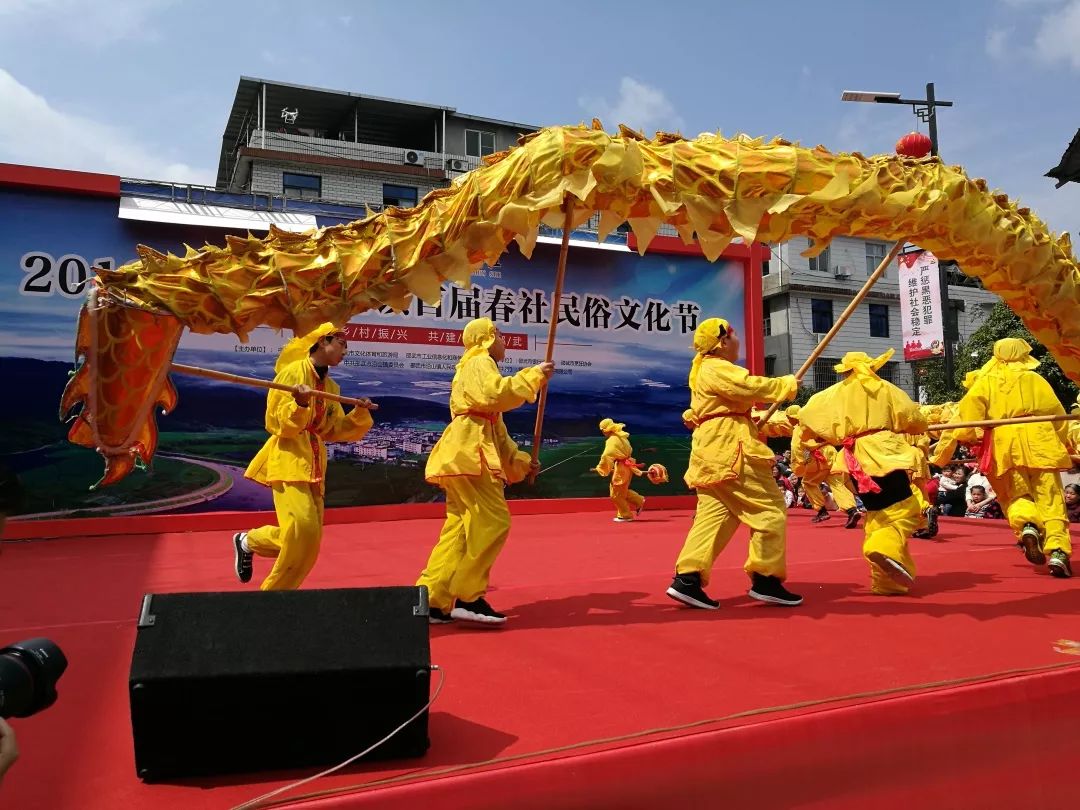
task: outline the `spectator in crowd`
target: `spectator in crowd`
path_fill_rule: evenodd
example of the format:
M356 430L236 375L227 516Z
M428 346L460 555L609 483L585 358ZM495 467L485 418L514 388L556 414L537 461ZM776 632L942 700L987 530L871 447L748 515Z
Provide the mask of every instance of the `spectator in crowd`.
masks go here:
M772 471L773 477L781 491L787 508L792 508L796 503L795 489L789 477L785 475L779 464L774 464Z
M973 487L978 486L983 487L987 497L991 499L996 498L996 494L989 482L990 481L977 465L969 469L969 474L967 480L967 498L970 502L970 492Z
M1068 517L1070 523L1080 523L1080 487L1076 484L1069 484L1064 487L1064 499L1066 506Z
M980 485L970 486L965 517L976 518L1003 519L1004 515L996 499L988 495L986 488Z
M939 489L937 501L937 505L941 513L945 515L961 516L965 513L967 501L967 467L962 464L950 464L939 478Z

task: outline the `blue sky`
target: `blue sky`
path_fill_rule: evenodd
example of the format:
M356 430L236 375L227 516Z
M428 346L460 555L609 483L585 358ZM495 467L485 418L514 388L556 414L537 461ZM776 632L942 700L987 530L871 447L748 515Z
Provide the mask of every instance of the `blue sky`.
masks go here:
M897 138L920 124L908 108L840 102L842 89L893 91L917 98L929 80L956 106L939 113L941 155L1033 208L1056 230L1080 231L1080 185L1055 190L1048 177L1080 123L1080 0L907 0L901 3L837 2L604 2L488 3L470 2L236 3L159 0L0 0L0 161L112 172L127 176L212 182L226 116L241 75L449 105L463 112L540 125L576 123L598 116L610 131L621 121L647 130L676 129L689 136L705 131L785 137L836 151L890 152Z

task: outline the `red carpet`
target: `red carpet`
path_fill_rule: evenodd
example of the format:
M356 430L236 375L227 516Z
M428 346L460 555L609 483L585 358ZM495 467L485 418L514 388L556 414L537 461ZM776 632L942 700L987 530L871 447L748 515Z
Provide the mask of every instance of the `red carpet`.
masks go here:
M1054 651L1058 639L1080 640L1080 579L1056 580L1024 563L1003 521L942 521L942 542L912 541L920 575L911 596L890 599L869 595L867 567L858 554L861 532L844 531L837 520L813 527L806 512L791 515L789 586L807 598L799 609L771 607L748 601L742 565L747 535L740 531L718 563L709 592L724 604L716 613L683 609L663 595L691 515L690 511L647 512L635 524L613 524L607 512L516 516L511 539L495 570L490 601L512 617L504 630L480 631L454 626L432 628L432 657L446 672L446 686L430 717L432 747L425 759L362 765L300 788L305 807L572 808L686 806L1007 808L1077 806L1071 775L1080 761L1080 657ZM139 602L145 592L236 589L227 532L115 536L5 544L0 561L0 644L42 634L59 642L71 660L56 707L15 724L24 754L0 788L0 808L228 808L307 774L302 772L144 786L134 775L126 686ZM330 525L309 588L412 584L438 531L438 520L422 520Z

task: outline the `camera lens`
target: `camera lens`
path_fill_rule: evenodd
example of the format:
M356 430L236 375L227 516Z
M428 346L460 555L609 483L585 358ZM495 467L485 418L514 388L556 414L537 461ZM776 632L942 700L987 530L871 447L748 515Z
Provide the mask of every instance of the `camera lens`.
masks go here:
M56 684L66 669L67 660L60 648L52 641L42 638L36 638L13 644L0 650L0 717L28 717L52 705L57 699Z

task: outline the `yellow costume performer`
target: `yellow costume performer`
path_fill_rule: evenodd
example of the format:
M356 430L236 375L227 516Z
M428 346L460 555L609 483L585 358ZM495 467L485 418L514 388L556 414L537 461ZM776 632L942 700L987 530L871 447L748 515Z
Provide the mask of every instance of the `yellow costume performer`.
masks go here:
M739 348L738 337L725 320L714 318L701 322L694 335L695 356L689 375L691 406L683 415L684 423L693 430L691 458L684 482L697 492L697 507L693 525L677 560L675 577L666 594L685 604L710 610L720 606L704 592L714 563L741 522L751 528L749 555L744 568L753 581L748 595L763 602L798 606L803 598L787 591L782 584L786 574L786 506L771 472L775 454L761 441L750 411L755 402L790 400L797 393L798 383L793 375L775 379L753 376L735 363Z
M861 516L857 508L854 494L849 487L847 475L834 473L832 469L837 455L836 449L797 422L801 409L798 405L787 408L787 417L796 423L792 436L791 452L793 472L802 479L802 486L812 506L817 512L812 522L821 522L830 518L820 484L825 483L830 489L837 507L843 510L848 516L845 528L856 529Z
M624 423L617 423L607 417L599 423L600 432L607 437L601 458L594 470L601 476L611 476L609 491L610 497L617 510L615 522L632 522L635 514L640 514L646 498L629 488L633 477L644 475L632 455L632 448Z
M367 407L354 407L347 416L338 402L271 389L267 398L265 428L271 435L245 471L245 476L272 489L277 523L233 535L237 576L244 583L252 577L252 554L276 559L271 572L261 584L261 590L287 590L299 588L316 562L321 542L327 456L326 441L360 441L374 422ZM282 349L275 366L275 382L338 394L340 386L328 376L328 368L339 364L347 350L346 340L333 323L325 323L308 333L293 339Z
M1069 440L1071 449L1072 459L1074 466L1080 466L1080 419L1067 423L1068 427L1067 433ZM1075 405L1071 410L1071 413L1080 415L1080 399L1079 397Z
M1071 577L1071 546L1060 472L1071 468L1070 449L1074 451L1066 423L1047 422L999 426L984 430L980 468L989 480L1028 561L1037 565L1047 563L1053 576L1064 578ZM1031 346L1023 339L1005 338L994 343L993 358L981 369L978 377L959 403L958 414L960 422L1037 415L1062 415L1065 411L1048 382L1034 371L1040 362L1031 357ZM975 441L974 431L970 429L956 430L958 441Z
M848 374L840 382L814 395L800 411L800 423L807 431L828 443L843 446L834 461L833 471L850 475L867 509L865 516L863 554L871 564L872 590L878 594L906 593L915 575L915 565L908 551L907 539L923 522L919 501L913 493L910 476L922 468L922 453L904 434L924 433L927 424L917 405L899 388L879 378L876 372L894 353L890 350L878 358L872 358L861 352L848 352L834 370Z
M493 610L484 597L491 569L510 532L510 515L504 492L505 485L523 480L530 472L530 455L519 450L506 428L501 414L534 400L553 370L550 363L524 369L511 377L501 377L497 364L505 354L505 343L491 320L482 317L466 325L462 339L466 350L457 365L450 392L451 421L430 454L425 471L426 480L445 490L447 515L437 543L417 584L428 587L431 623L443 623L456 619L491 625L504 623L507 617Z

